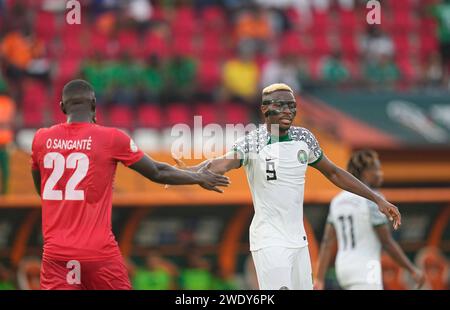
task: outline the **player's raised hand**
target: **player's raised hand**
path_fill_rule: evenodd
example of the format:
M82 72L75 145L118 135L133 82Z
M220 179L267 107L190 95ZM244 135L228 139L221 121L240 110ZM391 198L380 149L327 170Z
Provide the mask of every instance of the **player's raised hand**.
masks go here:
M211 162L209 162L205 165L203 165L203 167L199 169L198 173L201 179L199 183L200 186L208 190L217 191L215 192L223 193L223 191L217 187L220 186L227 187L230 183L229 178L223 175L217 174L209 170L210 166L211 166Z
M397 207L394 205L385 200L380 200L378 203L379 210L384 214L385 214L390 221L393 222L393 226L395 230L397 230L401 224L401 215Z

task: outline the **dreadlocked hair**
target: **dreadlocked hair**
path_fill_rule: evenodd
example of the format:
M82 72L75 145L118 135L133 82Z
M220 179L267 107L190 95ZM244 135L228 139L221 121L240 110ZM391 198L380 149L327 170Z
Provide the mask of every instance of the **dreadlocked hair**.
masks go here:
M348 163L347 167L347 171L357 178L361 179L362 174L365 170L374 166L376 161L379 159L378 154L372 150L367 149L361 150L353 153Z

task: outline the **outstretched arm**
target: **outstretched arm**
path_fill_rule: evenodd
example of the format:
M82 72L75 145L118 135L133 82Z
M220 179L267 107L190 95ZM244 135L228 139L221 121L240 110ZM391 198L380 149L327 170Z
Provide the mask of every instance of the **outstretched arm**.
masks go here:
M333 225L328 222L326 225L323 239L321 243L320 249L318 266L316 278L314 282L314 288L318 290L324 289L325 276L331 261L335 255L337 250L337 245L336 232Z
M210 164L210 170L215 173L223 175L230 170L240 168L241 164L241 160L238 157L237 153L233 152L211 160L206 160L195 166L186 166L184 162L178 158L174 157L174 159L178 167L191 171L197 171L206 165Z
M401 224L401 216L396 206L388 202L384 198L373 191L363 183L346 171L338 167L333 163L324 155L322 159L317 163L312 166L320 171L325 176L334 184L342 189L366 198L374 202L378 205L380 211L386 215L393 223L394 229L397 229Z
M204 188L209 190L213 190L219 192L223 192L216 186L226 186L230 183L227 177L213 173L207 169L211 168L207 165L205 165L197 172L183 170L173 167L165 163L159 162L154 160L145 154L141 160L129 166L132 169L136 171L148 179L155 182L163 184L181 185L192 184L198 184Z
M32 169L31 171L35 188L38 195L40 196L41 194L41 178L40 171L37 169Z
M419 288L425 283L425 278L423 274L407 257L397 242L393 239L390 231L388 225L381 225L374 228L381 243L386 251L399 265L407 270L412 276L417 285L417 288Z

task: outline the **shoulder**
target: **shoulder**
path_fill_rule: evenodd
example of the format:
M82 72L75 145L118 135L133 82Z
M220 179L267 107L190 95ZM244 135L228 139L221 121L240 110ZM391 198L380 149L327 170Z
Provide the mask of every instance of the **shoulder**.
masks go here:
M237 140L233 148L246 152L244 153L251 152L258 152L262 147L268 143L270 137L267 130L265 126L263 125L249 132L242 137Z
M316 139L313 133L309 130L303 127L299 127L293 126L289 129L289 133L292 140L299 141L304 141L307 143L309 143L316 140Z

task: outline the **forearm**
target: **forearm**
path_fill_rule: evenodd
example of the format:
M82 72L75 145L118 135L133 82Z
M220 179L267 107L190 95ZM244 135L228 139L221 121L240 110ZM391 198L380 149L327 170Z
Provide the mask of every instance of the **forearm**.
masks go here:
M391 239L390 241L386 242L383 246L386 251L392 258L392 259L402 267L409 271L410 273L414 272L414 266L406 256L403 251L398 244L398 243Z
M337 167L334 172L328 176L329 180L334 184L344 190L366 198L376 203L383 198L379 195L373 191L363 183L346 171L342 169Z
M193 171L186 170L182 170L169 165L165 163L156 162L157 172L153 177L152 181L163 184L175 185L179 185L198 184L199 180L197 173Z
M320 248L319 260L318 265L316 278L320 281L324 281L326 273L328 269L332 259L332 247L329 243L325 242L322 242L322 244Z

